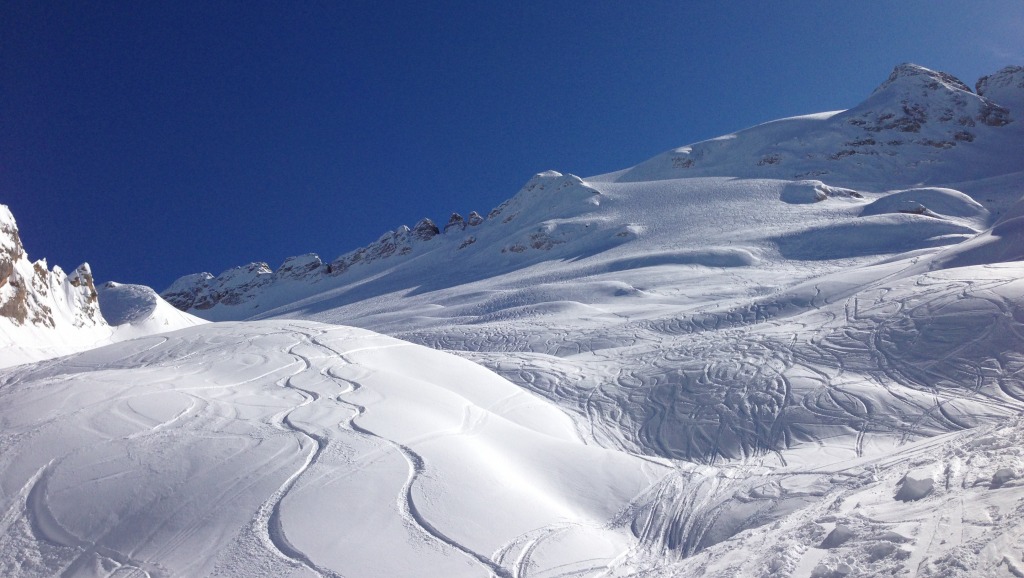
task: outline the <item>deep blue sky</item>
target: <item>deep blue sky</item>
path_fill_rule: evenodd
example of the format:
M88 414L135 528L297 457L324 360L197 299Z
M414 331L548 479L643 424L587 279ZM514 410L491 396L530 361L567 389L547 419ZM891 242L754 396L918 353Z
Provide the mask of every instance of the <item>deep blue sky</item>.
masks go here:
M328 259L375 240L382 232L427 216L443 222L451 212L487 211L515 193L533 173L551 169L587 176L625 168L667 149L777 118L854 106L884 80L894 65L907 60L956 75L969 83L1008 64L1024 64L1024 0L960 0L583 2L390 2L383 0L336 2L47 2L12 0L0 5L0 202L12 207L30 255L69 269L90 261L98 280L144 283L161 290L180 275L264 260L276 268L286 256L313 251Z

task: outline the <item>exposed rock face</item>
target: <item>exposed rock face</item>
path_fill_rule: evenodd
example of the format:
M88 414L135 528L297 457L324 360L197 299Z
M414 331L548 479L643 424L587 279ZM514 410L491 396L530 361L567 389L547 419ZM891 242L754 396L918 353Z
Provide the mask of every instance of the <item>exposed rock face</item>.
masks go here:
M300 280L312 278L323 272L324 265L319 256L314 253L306 254L287 258L274 274L274 281L287 279L294 280Z
M441 233L440 230L429 218L424 218L417 223L411 230L412 235L417 239L426 241Z
M215 280L213 275L207 272L187 275L179 278L161 294L164 299L179 309L185 311L192 309L208 309L215 304L205 305L209 299L210 284Z
M161 294L164 299L181 310L204 310L209 309L220 303L227 305L236 305L252 297L262 288L274 279L274 273L265 262L256 262L226 270L216 277L206 272L185 276L177 280ZM283 274L292 272L291 268Z
M75 313L74 325L79 327L97 324L103 320L93 276L89 264L83 262L68 278L68 283L78 291L68 291L68 297L76 306L72 309Z
M385 233L375 242L365 247L360 248L340 256L328 265L326 272L332 275L338 275L346 271L353 266L359 264L366 264L397 255L406 255L412 252L419 243L428 242L443 233L430 218L423 218L411 228L404 225L393 231ZM446 232L453 228L460 230L459 223L463 223L461 215L454 212L444 230Z
M867 102L866 110L848 120L849 124L863 128L868 133L891 131L906 133L921 133L926 124L936 134L929 139L918 139L919 144L941 143L952 147L958 141L973 141L972 129L979 123L990 126L1002 126L1010 122L1008 109L985 98L980 98L963 82L949 74L935 71L913 64L901 64L895 68L887 80L877 88ZM850 143L854 147L872 143Z
M939 71L934 71L912 63L904 63L896 66L888 78L874 91L877 93L888 89L893 85L909 79L911 84L918 85L928 90L936 90L943 87L948 90L972 92L970 87L959 79L947 73Z
M33 326L52 329L68 324L76 328L103 326L105 323L100 313L96 289L88 264L82 264L68 277L58 266L49 271L45 260L30 262L22 244L15 219L7 207L0 204L0 317L15 326Z
M444 233L448 233L452 229L456 229L460 231L465 229L467 225L466 221L463 218L459 213L452 213L452 214L448 222L444 228Z

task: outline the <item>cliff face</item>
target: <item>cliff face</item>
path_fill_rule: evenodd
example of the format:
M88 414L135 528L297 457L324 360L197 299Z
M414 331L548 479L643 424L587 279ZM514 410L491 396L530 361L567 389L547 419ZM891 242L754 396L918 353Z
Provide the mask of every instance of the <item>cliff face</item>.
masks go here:
M97 294L89 264L82 264L68 276L56 265L51 271L44 260L30 262L22 244L14 217L6 206L0 204L0 317L15 326L30 326L53 329L68 325L76 328L97 327L105 325L99 309Z
M110 329L101 315L97 292L89 265L84 263L68 275L58 266L49 269L45 260L30 261L21 241L16 221L7 206L0 204L0 343L4 351L0 356L0 366L36 359L80 349L109 335Z

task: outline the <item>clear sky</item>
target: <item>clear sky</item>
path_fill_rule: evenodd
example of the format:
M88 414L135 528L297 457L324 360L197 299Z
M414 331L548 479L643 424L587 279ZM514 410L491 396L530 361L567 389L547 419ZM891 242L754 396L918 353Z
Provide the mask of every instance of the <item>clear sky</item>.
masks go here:
M164 2L47 2L11 0L0 5L0 201L14 211L30 256L69 269L90 261L97 279L148 284L160 291L180 275L266 260L275 269L285 257L314 251L327 260L375 240L381 233L426 216L443 223L452 211L484 213L515 193L534 173L549 169L588 176L629 167L662 151L786 116L847 108L863 100L902 61L952 73L973 86L977 78L1010 64L1024 65L1024 0L702 1L530 1Z

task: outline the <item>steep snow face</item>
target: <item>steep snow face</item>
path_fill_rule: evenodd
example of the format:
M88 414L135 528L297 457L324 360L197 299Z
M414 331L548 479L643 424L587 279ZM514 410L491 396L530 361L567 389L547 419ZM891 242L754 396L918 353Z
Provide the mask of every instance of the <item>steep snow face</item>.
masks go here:
M977 94L1010 109L1012 116L1015 120L1020 120L1024 112L1024 67L1018 66L1007 66L995 74L983 77L977 81L976 86Z
M598 573L638 545L630 529L636 514L630 503L671 471L668 465L584 444L566 414L469 361L366 331L304 322L280 321L206 325L118 344L0 374L0 512L0 574L7 576L101 575L184 576L520 576L526 573Z
M100 312L96 290L88 264L82 264L69 277L58 266L49 271L45 260L30 262L21 242L16 222L8 207L0 204L0 366L67 353L87 347L109 334L109 329Z

